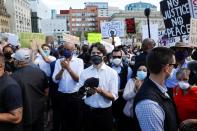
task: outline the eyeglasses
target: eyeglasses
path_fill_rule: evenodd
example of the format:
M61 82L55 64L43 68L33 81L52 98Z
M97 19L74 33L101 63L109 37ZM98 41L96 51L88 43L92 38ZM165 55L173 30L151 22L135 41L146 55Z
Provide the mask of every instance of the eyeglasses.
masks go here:
M176 64L167 64L174 67L175 67L179 66L175 63Z

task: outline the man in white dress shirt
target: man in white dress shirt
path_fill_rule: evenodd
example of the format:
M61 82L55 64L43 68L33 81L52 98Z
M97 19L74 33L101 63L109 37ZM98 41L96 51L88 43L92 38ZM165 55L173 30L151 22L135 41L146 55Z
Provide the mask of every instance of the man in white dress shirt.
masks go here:
M91 58L93 65L83 71L80 76L78 87L81 87L85 85L84 83L86 83L87 79L94 77L99 79L99 82L98 87L95 87L91 89L93 91L89 92L89 96L86 96L84 100L85 104L85 114L84 112L85 118L85 131L112 131L113 123L112 118L112 114L111 109L112 101L116 100L118 96L118 76L117 72L108 66L104 63L104 58L106 55L106 51L105 47L101 44L100 43L96 43L90 48Z
M68 42L64 44L64 58L60 59L56 61L55 67L53 75L53 81L59 84L58 91L60 96L60 100L62 100L58 103L60 104L62 119L61 117L62 123L61 122L62 127L62 131L80 131L81 129L82 114L81 107L82 104L81 99L78 98L78 93L77 93L79 88L76 85L79 79L79 76L84 68L84 65L82 60L73 56L73 52L75 47L74 44Z

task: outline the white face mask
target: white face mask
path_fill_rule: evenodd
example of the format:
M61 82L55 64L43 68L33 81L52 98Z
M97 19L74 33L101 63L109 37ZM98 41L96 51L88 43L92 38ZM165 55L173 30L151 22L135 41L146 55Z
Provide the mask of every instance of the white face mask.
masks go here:
M121 64L122 60L123 59L116 58L112 60L112 63L117 66Z
M179 81L178 84L181 89L186 90L190 87L190 84L188 82L184 81Z

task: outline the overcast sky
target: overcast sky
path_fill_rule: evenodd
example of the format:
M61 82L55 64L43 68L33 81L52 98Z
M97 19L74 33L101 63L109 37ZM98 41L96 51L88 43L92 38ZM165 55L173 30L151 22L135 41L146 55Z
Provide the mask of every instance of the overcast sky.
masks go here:
M87 2L108 2L108 5L111 6L119 7L119 8L124 10L125 5L127 5L127 4L141 1L142 2L148 2L146 3L151 2L149 3L153 4L157 6L157 9L159 9L159 2L162 0L42 0L45 5L50 9L56 9L57 11L61 9L69 9L69 7L72 7L74 9L84 8L84 3Z

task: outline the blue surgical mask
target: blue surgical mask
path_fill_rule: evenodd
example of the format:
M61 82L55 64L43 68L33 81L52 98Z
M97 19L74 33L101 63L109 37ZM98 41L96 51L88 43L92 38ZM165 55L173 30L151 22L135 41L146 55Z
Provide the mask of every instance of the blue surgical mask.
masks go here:
M51 55L50 54L50 50L44 50L44 54L47 56Z
M71 51L64 49L64 57L67 58L71 58L73 54L73 51Z
M140 80L144 80L147 76L147 72L141 71L137 71L137 78Z

